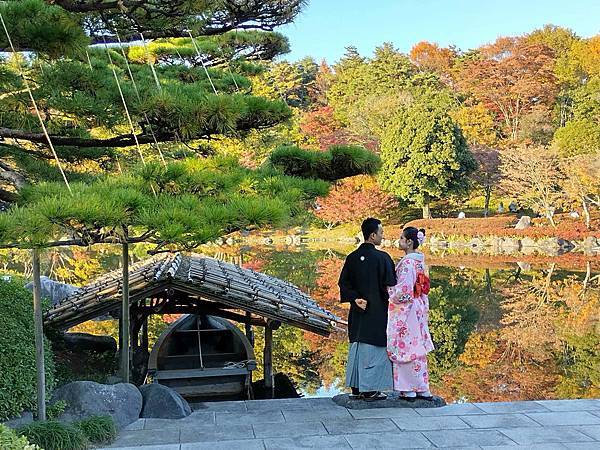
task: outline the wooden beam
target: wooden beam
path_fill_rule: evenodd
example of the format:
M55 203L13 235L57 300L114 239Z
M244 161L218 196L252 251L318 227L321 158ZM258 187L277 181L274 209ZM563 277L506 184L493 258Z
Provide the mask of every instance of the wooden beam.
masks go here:
M265 327L264 336L264 359L263 357L264 365L264 377L265 395L267 399L273 398L274 394L273 364L272 357L273 336L272 332L272 328L267 324Z
M216 307L200 307L191 305L187 306L173 305L166 304L158 313L150 306L141 306L138 311L148 314L205 314L218 316L241 323L257 326L266 326L266 320L258 317L252 317L249 322L247 316Z
M37 404L38 412L37 419L41 421L46 421L45 386L45 372L44 349L43 318L41 299L41 289L40 260L39 249L33 249L32 255L33 257L33 292L35 348L37 391Z
M127 243L122 243L122 301L121 322L122 346L120 350L121 364L121 378L124 383L129 383L129 369L130 365L129 356L130 339L129 310L129 247Z

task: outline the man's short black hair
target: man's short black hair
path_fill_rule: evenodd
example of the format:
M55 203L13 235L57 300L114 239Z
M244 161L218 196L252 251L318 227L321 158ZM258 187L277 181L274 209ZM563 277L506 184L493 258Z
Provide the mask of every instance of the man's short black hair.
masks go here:
M362 233L365 241L369 239L370 235L377 232L379 227L382 223L379 219L373 218L368 218L363 221L361 227Z

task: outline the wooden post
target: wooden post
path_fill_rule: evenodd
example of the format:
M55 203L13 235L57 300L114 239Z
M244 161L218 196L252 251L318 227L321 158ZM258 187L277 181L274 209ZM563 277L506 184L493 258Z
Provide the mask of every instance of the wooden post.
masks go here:
M145 315L143 320L142 327L141 346L143 350L144 350L147 354L149 350L148 331L148 317L149 316Z
M129 297L129 252L128 243L122 243L122 300L121 323L122 346L120 350L121 355L121 378L124 383L129 383L129 362L130 332Z
M246 312L246 316L248 320L248 321L245 325L245 333L248 340L252 346L253 348L254 346L254 341L255 343L254 336L254 332L252 326L250 322L252 315L250 312Z
M265 326L264 347L264 376L265 394L266 398L273 398L274 394L273 370L272 357L273 331L269 323Z
M33 249L33 287L34 319L35 349L37 380L37 396L38 420L42 421L46 421L45 388L45 372L44 349L43 318L41 300L40 256L39 249Z

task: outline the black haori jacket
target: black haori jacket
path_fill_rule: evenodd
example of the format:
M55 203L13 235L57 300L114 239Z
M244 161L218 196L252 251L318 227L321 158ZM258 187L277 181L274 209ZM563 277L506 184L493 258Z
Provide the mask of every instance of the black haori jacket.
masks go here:
M394 264L390 256L385 252L377 250L373 244L363 243L360 247L347 256L339 280L341 302L351 302L348 320L349 341L366 343L376 346L385 347L387 343L386 337L388 302L388 297L387 287L396 285L396 280ZM359 298L367 299L368 304L366 310L359 308L353 301Z

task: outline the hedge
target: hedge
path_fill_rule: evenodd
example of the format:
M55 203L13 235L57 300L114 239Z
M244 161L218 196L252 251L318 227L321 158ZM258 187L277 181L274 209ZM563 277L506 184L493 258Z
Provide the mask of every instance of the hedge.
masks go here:
M34 410L36 406L36 374L32 293L23 287L22 282L12 281L0 281L0 356L0 420L5 420L19 415L26 410ZM47 396L51 392L55 382L53 358L49 343L45 339L46 385Z

